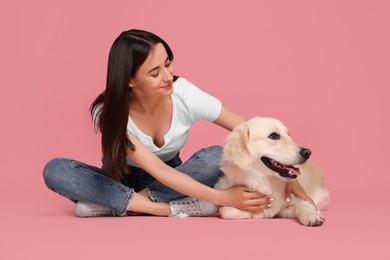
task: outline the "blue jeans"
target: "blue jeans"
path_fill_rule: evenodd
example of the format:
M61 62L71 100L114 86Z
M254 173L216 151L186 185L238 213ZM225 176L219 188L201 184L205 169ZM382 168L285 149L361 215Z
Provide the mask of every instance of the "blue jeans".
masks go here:
M134 193L147 188L152 201L166 202L186 196L160 183L152 176L140 168L129 166L130 174L124 174L120 182L116 181L109 177L103 169L88 165L71 159L57 158L49 161L46 165L43 172L44 180L48 188L61 195L66 197L75 202L80 201L86 201L102 205L110 209L119 214L125 213L131 203ZM219 162L222 151L222 146L212 146L207 148L202 149L194 154L183 165L179 155L165 163L177 170L190 176L199 182L211 187L217 182L222 173L219 169Z

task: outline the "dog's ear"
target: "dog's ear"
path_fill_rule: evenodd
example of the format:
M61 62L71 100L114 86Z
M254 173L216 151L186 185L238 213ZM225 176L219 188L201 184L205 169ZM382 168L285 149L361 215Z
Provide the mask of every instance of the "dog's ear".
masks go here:
M243 169L248 170L251 166L252 161L252 157L250 152L248 148L249 139L250 135L248 123L244 123L244 124L237 126L227 138L226 137L223 153L226 158L227 159L235 164L239 167Z

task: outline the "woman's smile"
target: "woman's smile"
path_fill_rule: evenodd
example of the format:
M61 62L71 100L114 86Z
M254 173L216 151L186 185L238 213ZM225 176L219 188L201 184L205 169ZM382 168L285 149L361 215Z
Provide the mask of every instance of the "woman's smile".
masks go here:
M171 89L172 87L172 82L170 82L170 83L163 86L161 88L167 89Z

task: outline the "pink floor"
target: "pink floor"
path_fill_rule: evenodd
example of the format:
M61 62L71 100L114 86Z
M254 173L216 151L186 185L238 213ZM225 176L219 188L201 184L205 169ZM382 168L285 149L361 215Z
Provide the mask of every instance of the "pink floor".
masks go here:
M157 217L127 217L123 218L111 217L82 219L73 216L74 204L47 194L50 199L43 202L30 204L17 214L16 206L9 206L7 211L2 213L1 230L2 244L0 254L0 259L148 259L286 259L389 259L390 251L388 246L390 230L388 202L385 207L385 201L377 201L364 205L342 201L335 202L323 213L327 220L324 226L316 228L304 227L292 220L281 219L225 221L215 217L181 219Z

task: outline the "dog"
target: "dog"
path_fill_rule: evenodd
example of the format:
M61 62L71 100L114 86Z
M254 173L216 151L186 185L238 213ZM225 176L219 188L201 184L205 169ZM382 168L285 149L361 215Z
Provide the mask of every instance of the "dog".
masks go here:
M231 207L224 206L219 209L220 216L224 219L271 218L275 217L296 219L305 226L321 226L325 220L319 211L325 208L329 201L329 191L326 187L321 172L308 160L311 155L311 151L296 144L289 135L287 127L279 120L269 117L255 117L234 128L232 132L226 137L220 164L220 168L223 174L215 185L215 189L227 189L233 186L242 185L246 186L251 190L259 192L273 198L272 206L257 213L250 212ZM290 202L286 202L285 191L287 183L296 179L315 203L317 208L308 202L293 196Z

